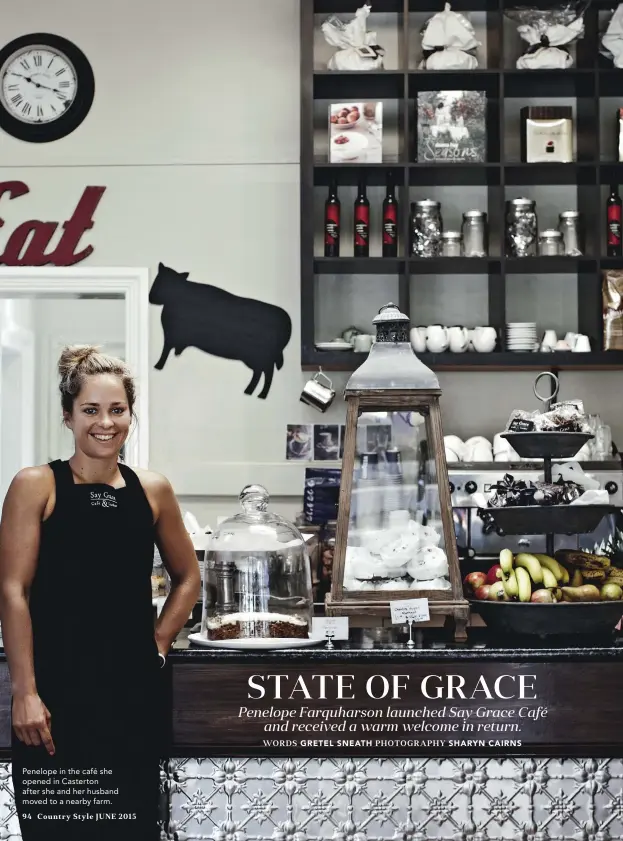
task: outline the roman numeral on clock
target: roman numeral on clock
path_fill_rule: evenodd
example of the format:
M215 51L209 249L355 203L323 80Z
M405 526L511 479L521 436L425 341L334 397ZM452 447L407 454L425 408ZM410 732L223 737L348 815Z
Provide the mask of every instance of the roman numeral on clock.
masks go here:
M43 110L40 105L37 105L36 117L41 118L43 117Z
M25 116L29 115L32 109L32 107L30 103L26 102L22 107L22 112Z
M37 68L42 66L42 57L40 54L36 54L33 58L34 64Z
M18 93L11 98L11 102L16 105L17 105L21 102L23 98L21 94Z
M64 67L60 69L54 74L57 76L59 76L66 72L66 68Z
M29 64L27 59L22 59L20 62L20 64L24 69L29 70L30 68L30 64Z

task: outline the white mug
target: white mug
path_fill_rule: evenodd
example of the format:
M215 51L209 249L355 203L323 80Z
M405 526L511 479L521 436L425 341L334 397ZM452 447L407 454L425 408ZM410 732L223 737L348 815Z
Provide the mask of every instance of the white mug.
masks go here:
M582 334L578 334L575 342L572 348L573 352L590 352L591 348L590 344L590 340L588 336Z
M479 326L474 329L472 337L472 342L474 347L477 352L492 352L496 346L497 336L495 328L491 326Z
M423 326L419 326L411 329L410 334L410 339L412 348L415 353L424 353L426 350L426 332L427 328Z
M359 334L352 337L352 341L353 347L355 352L365 353L370 351L373 343L373 336L366 334Z
M448 348L449 342L446 328L441 325L428 325L426 333L426 342L428 350L433 353L440 353L446 351Z
M465 327L456 325L451 327L447 330L450 352L461 353L467 350L469 343L469 339L468 332Z
M542 342L542 345L551 349L555 348L558 340L557 338L556 331L552 329L549 329L545 331Z
M565 336L564 340L567 344L571 350L573 350L578 336L575 332L568 332Z

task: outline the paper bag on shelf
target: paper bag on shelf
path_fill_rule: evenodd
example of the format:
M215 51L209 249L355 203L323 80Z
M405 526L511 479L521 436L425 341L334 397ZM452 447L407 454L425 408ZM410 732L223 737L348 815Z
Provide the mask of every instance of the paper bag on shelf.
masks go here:
M326 41L332 46L339 48L329 61L327 66L329 70L346 71L359 71L378 70L383 68L383 62L384 50L376 43L377 37L376 32L367 32L367 19L371 10L371 5L364 5L356 11L355 16L349 23L345 23L336 16L332 16L323 23L321 28Z

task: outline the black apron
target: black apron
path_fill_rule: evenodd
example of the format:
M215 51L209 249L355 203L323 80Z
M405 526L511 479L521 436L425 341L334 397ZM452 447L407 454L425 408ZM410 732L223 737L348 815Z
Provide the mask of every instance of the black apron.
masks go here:
M52 515L42 523L38 565L30 592L29 607L32 621L34 663L37 691L51 713L51 731L57 753L51 757L43 746L27 746L12 732L12 772L17 809L24 841L114 838L118 841L154 841L158 840L159 760L164 717L162 672L154 635L151 581L155 536L152 510L136 473L122 463L118 465L126 485L116 490L107 484L76 484L67 461L50 463L56 480L56 501ZM51 779L51 785L29 784L31 779Z

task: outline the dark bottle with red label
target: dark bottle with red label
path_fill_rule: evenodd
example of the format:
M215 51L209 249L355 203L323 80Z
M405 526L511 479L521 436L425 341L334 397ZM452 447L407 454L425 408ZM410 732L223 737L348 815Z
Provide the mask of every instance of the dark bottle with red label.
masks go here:
M388 180L386 197L383 202L382 215L382 257L397 257L398 247L398 204L394 190L394 185Z
M623 203L619 194L616 186L611 186L611 193L607 202L607 256L614 257L622 256L623 252L622 245L622 211Z
M369 257L370 208L370 204L366 194L366 188L365 179L362 177L359 182L358 194L354 206L354 257Z
M335 181L332 181L329 188L329 193L325 203L324 238L325 245L324 250L325 257L339 257L340 249L340 228L341 224L340 220L341 206L337 193L337 185Z

